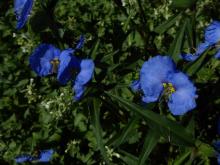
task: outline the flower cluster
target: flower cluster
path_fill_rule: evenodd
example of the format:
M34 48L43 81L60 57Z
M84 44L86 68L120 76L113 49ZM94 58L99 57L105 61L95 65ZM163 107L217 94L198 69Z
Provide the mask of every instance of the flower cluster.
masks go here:
M196 104L195 100L197 97L196 93L196 89L192 82L189 79L187 75L177 70L175 65L173 61L170 57L166 56L162 56L158 55L150 59L144 63L141 69L140 74L140 79L135 81L131 84L131 88L135 91L141 90L143 93L142 101L147 103L154 102L159 99L161 95L167 96L168 107L173 115L182 115L187 112L195 108Z
M50 150L44 150L40 151L38 155L37 156L33 156L29 154L20 155L15 158L16 163L31 162L49 162L52 157L52 156L54 152L54 150L52 149L48 149Z
M187 61L194 61L209 48L211 47L215 47L217 48L217 52L215 56L215 58L220 59L220 46L219 48L220 40L220 22L215 20L205 29L205 41L204 43L200 43L197 48L195 53L193 54L189 53L187 54L183 54L181 55L183 59L185 59Z
M28 18L29 13L30 14L33 4L33 0L14 0L14 12L16 16L17 22L16 29L20 30L25 24Z
M74 57L74 52L82 47L84 42L84 38L82 35L75 49L70 48L63 50L61 50L50 44L40 44L33 52L29 59L31 68L34 70L37 75L42 77L50 75L56 73L57 75L57 80L58 80L60 84L64 85L68 84L66 83L73 78L75 72L79 72L77 76L73 87L75 94L75 100L79 100L83 94L83 93L85 89L85 85L92 77L94 69L94 64L93 60L89 59L78 59L75 55Z

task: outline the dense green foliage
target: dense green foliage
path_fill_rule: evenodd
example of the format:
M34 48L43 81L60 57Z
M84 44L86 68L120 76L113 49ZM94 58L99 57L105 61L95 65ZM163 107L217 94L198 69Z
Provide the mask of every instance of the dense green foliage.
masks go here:
M220 61L213 58L214 50L207 51L197 61L189 63L179 59L180 52L187 52L191 48L195 48L198 43L203 40L203 31L211 19L220 19L220 3L216 0L175 0L171 1L165 0L70 0L35 0L33 9L27 23L21 31L15 31L16 20L13 11L13 1L2 1L0 3L0 122L0 164L13 164L15 156L25 153L34 153L38 150L51 148L56 151L50 164L123 164L133 165L153 164L213 164L217 162L212 144L217 138L217 121L219 117L220 97ZM163 102L142 105L140 93L133 93L129 87L131 81L138 78L141 66L148 58L158 54L169 55L175 60L179 69L190 75L197 88L198 97L197 102L197 108L181 117L172 116ZM82 100L78 102L74 101L71 81L67 86L61 86L53 75L43 78L38 77L29 67L29 57L35 47L41 43L51 43L62 49L75 46L80 34L85 34L86 40L84 48L75 54L79 57L88 57L94 60L96 67L94 77L88 85Z

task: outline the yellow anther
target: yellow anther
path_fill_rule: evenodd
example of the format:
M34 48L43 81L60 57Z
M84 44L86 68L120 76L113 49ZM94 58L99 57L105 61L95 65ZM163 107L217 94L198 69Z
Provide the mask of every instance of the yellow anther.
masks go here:
M164 90L165 94L170 95L176 91L175 88L172 83L163 83Z
M55 58L49 62L52 64L52 73L57 73L59 64L60 62L58 58Z

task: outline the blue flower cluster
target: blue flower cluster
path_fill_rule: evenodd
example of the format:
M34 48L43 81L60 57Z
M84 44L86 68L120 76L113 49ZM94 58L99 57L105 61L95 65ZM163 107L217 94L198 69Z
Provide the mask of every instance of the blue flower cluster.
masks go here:
M92 77L95 65L94 64L93 60L89 59L78 59L75 55L74 57L74 52L82 47L84 42L84 38L82 35L75 49L69 48L70 49L61 50L50 44L41 44L36 48L32 54L29 59L31 68L35 71L37 75L42 77L50 75L56 73L57 75L57 80L58 80L60 84L64 85L68 84L66 83L73 78L75 72L79 72L77 76L73 87L75 94L74 98L75 100L79 100L83 94L85 87L86 83L88 83Z
M28 18L29 13L30 14L33 4L33 0L14 0L14 11L16 16L17 22L16 29L18 29L18 30L22 28L25 24Z
M217 52L215 56L215 58L220 59L220 22L215 20L205 29L205 41L204 43L200 43L197 48L195 53L193 54L189 53L187 54L183 54L181 55L184 60L189 61L194 61L201 55L209 48L211 47L215 47L217 48Z
M44 150L40 151L39 155L37 156L33 156L29 154L20 155L15 158L16 163L31 162L49 162L53 155L54 151L53 149L48 149L50 150Z
M195 100L197 97L196 93L196 89L192 82L189 79L187 75L177 70L175 65L173 61L170 57L166 56L162 56L158 55L149 59L149 60L144 63L141 69L140 74L140 79L135 81L131 84L131 88L135 91L141 90L143 93L142 101L146 103L154 102L158 100L162 95L166 96L168 104L170 110L173 115L182 115L196 107L196 103Z

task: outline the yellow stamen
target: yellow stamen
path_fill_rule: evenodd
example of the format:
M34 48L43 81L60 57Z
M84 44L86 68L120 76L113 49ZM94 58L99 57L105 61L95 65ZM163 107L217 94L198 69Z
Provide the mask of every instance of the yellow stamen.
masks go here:
M176 91L175 88L172 83L163 83L164 90L165 94L170 95Z
M60 62L58 58L55 58L49 62L52 64L52 73L57 73L59 64Z

